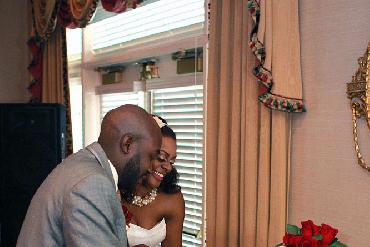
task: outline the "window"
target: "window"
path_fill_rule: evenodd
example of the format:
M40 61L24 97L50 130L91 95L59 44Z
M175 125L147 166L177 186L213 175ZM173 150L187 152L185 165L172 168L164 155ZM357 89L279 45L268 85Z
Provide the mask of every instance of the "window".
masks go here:
M73 115L80 116L79 111L83 117L79 118L83 127L73 132L74 137L79 130L79 135L83 136L82 145L86 145L97 139L101 120L109 110L124 104L137 104L152 114L157 114L166 119L177 135L178 157L175 164L180 174L180 184L185 201L186 213L183 229L183 241L182 246L202 246L201 236L203 220L203 114L203 84L204 78L202 72L187 73L192 66L191 60L187 65L186 72L177 70L178 63L173 56L174 53L182 53L195 48L201 48L206 52L207 37L205 30L205 0L148 0L140 7L120 14L108 13L99 6L94 18L90 24L84 29L68 30L69 38L67 42L71 45L68 56L70 81L74 82L71 88L71 101L81 105ZM123 67L122 78L119 83L102 85L100 71L104 68L118 66ZM141 63L154 60L159 70L160 78L140 81ZM194 71L198 71L203 65L196 64Z

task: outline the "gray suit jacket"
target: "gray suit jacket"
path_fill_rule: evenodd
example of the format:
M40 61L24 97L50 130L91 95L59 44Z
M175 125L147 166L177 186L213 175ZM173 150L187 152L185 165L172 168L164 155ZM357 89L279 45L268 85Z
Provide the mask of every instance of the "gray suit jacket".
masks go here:
M93 143L84 149L70 156L66 159L53 170L38 189L32 200L27 212L17 243L17 247L42 247L65 246L97 246L101 247L110 246L127 246L127 240L124 216L122 212L121 206L116 196L114 182L109 163L105 153L102 148L98 143Z

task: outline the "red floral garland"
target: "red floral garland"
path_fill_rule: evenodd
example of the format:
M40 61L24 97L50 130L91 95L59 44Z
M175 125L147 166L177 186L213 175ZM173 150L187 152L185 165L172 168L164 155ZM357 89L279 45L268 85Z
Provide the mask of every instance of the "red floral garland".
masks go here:
M42 98L42 73L43 67L42 69L43 63L43 42L37 36L33 36L28 40L27 44L31 53L32 57L32 60L28 67L28 69L33 78L28 87L29 92L31 93L31 97L30 102L36 103L40 103Z

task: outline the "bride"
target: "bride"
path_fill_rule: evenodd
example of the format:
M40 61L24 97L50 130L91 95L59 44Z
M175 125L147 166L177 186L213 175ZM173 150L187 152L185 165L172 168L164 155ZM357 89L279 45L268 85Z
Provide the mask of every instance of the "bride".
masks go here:
M185 212L185 204L180 188L177 184L178 174L174 165L176 158L176 136L173 130L167 124L165 120L157 116L153 115L153 117L160 126L162 135L162 144L160 152L156 160L152 164L151 168L146 176L140 180L136 187L134 195L129 195L121 191L122 203L122 207L125 213L127 226L127 235L130 246L143 246L154 247L160 244L165 247L182 247L182 229Z

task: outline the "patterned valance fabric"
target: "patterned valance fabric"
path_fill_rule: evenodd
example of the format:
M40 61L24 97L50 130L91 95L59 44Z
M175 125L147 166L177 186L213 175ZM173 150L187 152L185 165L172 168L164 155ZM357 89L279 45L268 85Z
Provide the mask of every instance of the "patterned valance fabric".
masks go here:
M47 40L48 36L54 31L57 24L66 28L82 28L86 27L95 13L99 0L32 0L32 18L36 35L42 40ZM108 12L121 13L129 9L135 8L144 1L142 0L101 0L102 7Z
M75 23L70 9L69 0L62 0L61 3L58 15L58 24L62 26L63 27L72 29L77 27L77 24Z
M69 5L73 21L76 25L76 26L81 28L86 26L90 20L94 13L97 6L98 0L69 0Z
M110 12L119 13L124 12L127 8L127 1L125 0L101 0L102 5L104 9Z
M60 0L31 0L32 5L33 21L35 31L38 37L44 40L46 40L54 30L56 25L57 20L57 16L59 9L60 4Z
M101 0L102 5L105 10L110 12L119 13L126 11L129 8L136 8L138 4L139 4L143 1L141 0Z

